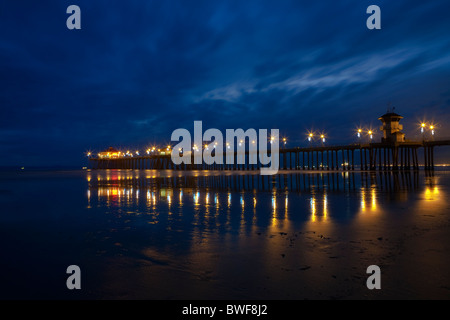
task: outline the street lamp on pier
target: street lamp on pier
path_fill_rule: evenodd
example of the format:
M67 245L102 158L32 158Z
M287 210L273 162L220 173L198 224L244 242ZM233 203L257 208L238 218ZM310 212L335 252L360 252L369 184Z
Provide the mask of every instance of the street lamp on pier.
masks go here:
M325 135L323 134L321 134L320 137L322 141L322 143L325 143L326 139L325 140Z

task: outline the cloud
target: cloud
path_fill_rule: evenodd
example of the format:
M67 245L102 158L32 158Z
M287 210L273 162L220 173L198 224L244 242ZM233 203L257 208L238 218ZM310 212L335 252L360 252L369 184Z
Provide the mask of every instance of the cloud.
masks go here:
M448 86L450 68L450 20L445 17L450 7L447 1L422 2L418 1L381 1L382 15L382 29L372 33L365 26L367 2L341 1L337 2L233 0L221 1L133 1L119 2L78 0L82 13L82 30L73 32L65 29L65 2L42 1L24 6L19 2L7 1L0 3L0 27L6 31L0 40L0 67L4 76L0 78L0 135L0 152L15 150L15 157L1 157L0 165L31 160L46 163L49 155L36 155L36 149L51 149L67 155L82 154L87 147L102 148L116 144L138 146L150 142L167 142L173 129L184 127L190 128L194 120L203 120L206 126L222 128L251 127L281 128L292 138L303 134L303 130L312 126L326 128L344 142L348 141L348 123L376 120L389 101L393 102L408 121L419 115L445 119L449 105ZM62 161L71 162L70 157L62 157Z

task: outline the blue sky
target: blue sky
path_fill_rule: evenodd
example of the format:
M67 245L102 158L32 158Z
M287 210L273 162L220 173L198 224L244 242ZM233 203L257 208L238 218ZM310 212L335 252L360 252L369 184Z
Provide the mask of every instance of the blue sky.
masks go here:
M379 128L378 118L391 103L403 117L407 138L418 138L418 121L424 119L438 125L437 136L449 137L450 77L450 3L446 1L267 1L199 0L118 1L82 0L24 1L2 0L0 4L0 146L0 165L80 165L86 150L98 151L111 146L141 150L152 144L169 142L172 131L178 128L193 130L193 120L203 120L203 128L278 128L293 147L305 145L305 134L309 129L327 133L329 145L355 142L354 129L359 126ZM81 30L68 30L66 8L74 3L81 8ZM368 30L366 8L374 3L381 8L381 30Z

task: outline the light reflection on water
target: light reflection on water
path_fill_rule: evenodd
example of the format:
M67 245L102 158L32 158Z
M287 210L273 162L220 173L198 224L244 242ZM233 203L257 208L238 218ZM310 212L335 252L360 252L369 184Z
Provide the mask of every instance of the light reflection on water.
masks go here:
M265 177L253 174L234 173L228 174L209 172L203 173L199 172L179 174L169 172L160 172L122 171L96 171L87 173L88 191L87 208L104 208L118 219L126 219L130 228L138 228L144 224L154 225L156 229L148 229L148 233L157 232L170 241L179 241L194 246L199 237L204 241L216 234L221 238L229 234L247 240L257 232L282 233L301 231L337 235L344 238L371 232L385 233L390 220L403 219L401 223L417 223L417 216L404 214L414 212L405 208L420 208L420 212L432 211L444 206L443 195L439 190L439 178L435 176L421 176L418 172L396 173L329 173L289 174ZM169 237L166 232L179 232L183 237ZM350 225L355 228L343 233Z
M10 189L11 193L0 192L0 200L6 213L1 215L2 241L6 259L21 278L29 264L22 262L22 255L47 267L42 273L47 285L34 287L30 297L52 296L51 288L60 288L58 270L71 264L80 264L90 278L85 283L85 290L78 295L83 298L212 299L242 299L363 298L377 298L376 293L366 291L365 282L367 265L380 264L384 273L383 286L395 289L382 291L383 297L446 297L447 280L449 237L433 239L428 236L450 224L447 200L450 184L450 173L440 172L430 175L423 172L390 173L378 172L333 172L289 173L270 176L241 172L193 172L106 170L67 174L26 174L0 179L0 191ZM3 284L21 296L20 284L6 279ZM22 284L30 293L29 282L25 278ZM424 263L434 272L424 274ZM68 292L62 291L55 296L67 297ZM54 283L47 280L54 276Z
M190 173L178 175L168 172L153 172L109 170L89 172L86 177L88 183L87 198L88 209L93 206L110 208L119 212L125 211L136 214L148 214L156 211L182 215L193 210L197 220L200 215L217 217L227 209L228 214L239 209L243 221L250 213L256 223L259 215L263 218L271 207L271 224L275 224L278 219L308 220L319 223L353 217L358 214L370 213L375 214L383 210L383 204L378 203L379 198L383 197L383 202L397 202L408 201L409 194L417 194L424 186L419 183L419 173L327 173L289 174L265 177L254 174L244 174ZM426 177L425 199L430 200L439 193L435 177ZM342 204L345 199L351 199L346 208L349 215L343 216ZM302 199L310 203L306 206ZM358 199L357 203L352 199Z

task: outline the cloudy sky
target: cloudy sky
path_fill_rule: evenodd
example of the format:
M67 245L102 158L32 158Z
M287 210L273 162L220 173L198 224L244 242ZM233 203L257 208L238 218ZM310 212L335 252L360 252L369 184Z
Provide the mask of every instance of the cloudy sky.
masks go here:
M292 146L303 146L308 129L327 133L329 145L355 142L354 130L357 126L379 128L378 118L391 104L404 118L405 131L410 139L418 137L418 123L423 119L438 125L437 136L450 137L450 25L448 1L398 1L206 0L120 0L23 1L1 0L0 5L0 165L78 165L83 163L85 150L98 151L110 146L131 149L142 149L155 143L168 143L173 129L184 128L193 131L193 120L203 120L203 128L278 128ZM371 3L381 7L381 30L368 30L366 9ZM66 8L74 3L81 8L81 30L68 30Z

